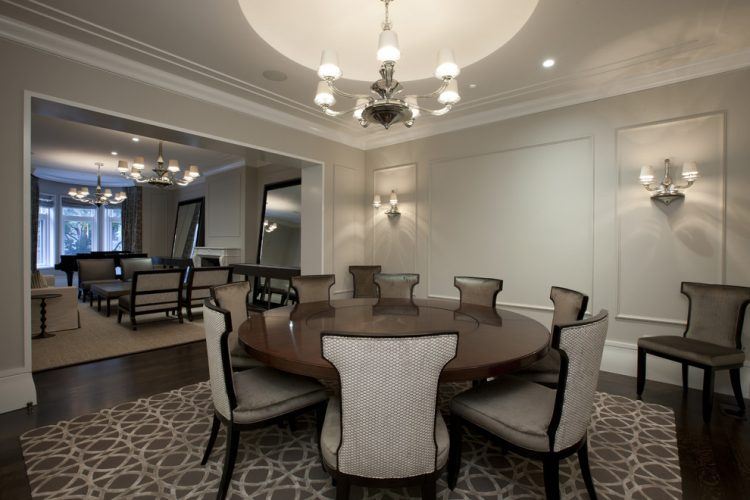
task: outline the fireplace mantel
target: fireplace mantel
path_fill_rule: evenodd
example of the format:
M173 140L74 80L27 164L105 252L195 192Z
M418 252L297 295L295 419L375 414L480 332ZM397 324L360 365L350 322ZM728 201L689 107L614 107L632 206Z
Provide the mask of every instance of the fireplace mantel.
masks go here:
M239 263L241 260L241 250L237 248L211 247L195 247L193 258L194 266L197 267L201 267L201 257L213 257L218 258L221 266L226 266L235 263Z

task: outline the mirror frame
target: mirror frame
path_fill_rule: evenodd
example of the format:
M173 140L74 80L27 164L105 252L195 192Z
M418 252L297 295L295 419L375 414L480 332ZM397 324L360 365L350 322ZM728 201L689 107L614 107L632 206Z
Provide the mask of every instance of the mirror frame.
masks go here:
M196 240L195 247L205 246L205 197L201 197L199 198L195 198L178 202L175 217L175 221L173 235L172 247L170 250L170 256L173 256L175 240L176 240L176 232L178 224L179 211L181 206L199 203L200 208L200 212L198 232Z
M302 178L296 178L288 180L264 185L264 190L261 207L261 216L259 222L259 231L258 244L256 258L256 263L261 264L261 258L263 239L264 235L263 222L266 218L266 211L268 192L272 190L279 189L292 186L301 185Z

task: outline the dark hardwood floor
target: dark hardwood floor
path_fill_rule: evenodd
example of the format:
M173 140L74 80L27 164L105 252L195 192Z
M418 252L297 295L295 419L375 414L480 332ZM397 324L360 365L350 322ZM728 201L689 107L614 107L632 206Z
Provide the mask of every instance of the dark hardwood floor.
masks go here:
M35 375L39 404L31 413L21 410L0 415L0 498L17 500L31 498L18 436L28 430L125 402L208 379L205 344L200 342L81 365L47 371ZM750 487L750 423L744 419L738 419L723 411L723 407L733 408L733 398L717 395L713 421L708 427L702 423L700 392L693 390L684 398L680 387L648 381L643 400L673 408L675 412L685 499L723 498L730 499L746 498ZM635 399L635 378L601 372L599 390Z

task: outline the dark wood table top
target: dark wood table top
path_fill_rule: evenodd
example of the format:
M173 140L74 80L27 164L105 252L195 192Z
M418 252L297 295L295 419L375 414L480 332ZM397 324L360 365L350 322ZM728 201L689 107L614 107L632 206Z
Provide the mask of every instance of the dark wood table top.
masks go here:
M112 296L125 295L129 293L131 288L132 283L129 281L114 281L112 282L91 284L91 291L105 296Z
M239 327L239 340L250 355L274 368L293 373L324 379L337 379L336 369L321 356L321 331L357 333L369 336L404 335L433 332L459 332L457 357L444 368L442 381L460 381L473 380L505 374L520 370L545 356L549 350L550 334L546 327L531 318L506 310L475 306L459 307L458 301L440 300L394 300L377 304L375 299L348 299L333 301L329 304L322 302L279 308L252 316Z

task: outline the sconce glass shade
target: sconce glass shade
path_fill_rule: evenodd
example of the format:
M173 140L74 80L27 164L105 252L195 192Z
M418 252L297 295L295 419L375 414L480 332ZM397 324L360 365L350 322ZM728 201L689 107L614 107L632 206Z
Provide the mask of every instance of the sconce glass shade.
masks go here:
M72 197L76 197L78 194L78 192L76 188L70 188L68 192L68 196Z
M341 68L339 67L337 54L334 50L328 49L324 49L322 52L320 65L318 71L318 76L322 79L328 79L337 80L343 75Z
M140 156L136 156L134 160L132 165L134 169L140 170L144 169L145 165L144 157Z
M420 115L420 110L418 107L418 99L414 96L407 96L405 99L406 104L408 105L412 113L412 119L417 119Z
M379 208L381 205L381 199L380 195L374 195L373 202L372 204L374 208Z
M318 83L315 99L314 100L315 104L322 107L325 106L332 106L337 102L331 90L328 85L324 80Z
M461 100L458 90L458 86L456 78L449 80L447 87L439 94L437 101L445 105L451 104L455 104Z
M167 170L174 173L175 172L179 172L180 170L179 164L178 160L170 159L168 163L168 167Z
M385 30L380 33L377 54L377 59L381 62L397 62L400 58L400 51L397 33L391 30Z
M353 117L358 120L361 120L364 109L369 103L369 100L366 98L358 98L356 101L355 108L353 112Z
M697 179L699 177L699 173L697 163L693 161L685 162L682 167L682 178L689 181Z
M139 169L134 165L131 169L131 173L130 171L131 176L135 179L140 179L141 177L141 173Z
M655 177L654 176L654 169L650 166L646 165L641 167L639 179L642 184L647 185L653 182Z
M439 50L437 58L437 66L435 71L435 75L437 79L454 78L460 74L460 69L456 63L452 49L444 48Z
M397 205L398 203L397 194L396 196L395 190L392 190L390 196L389 203L393 206Z
M117 170L122 173L127 173L130 169L126 160L119 160Z

